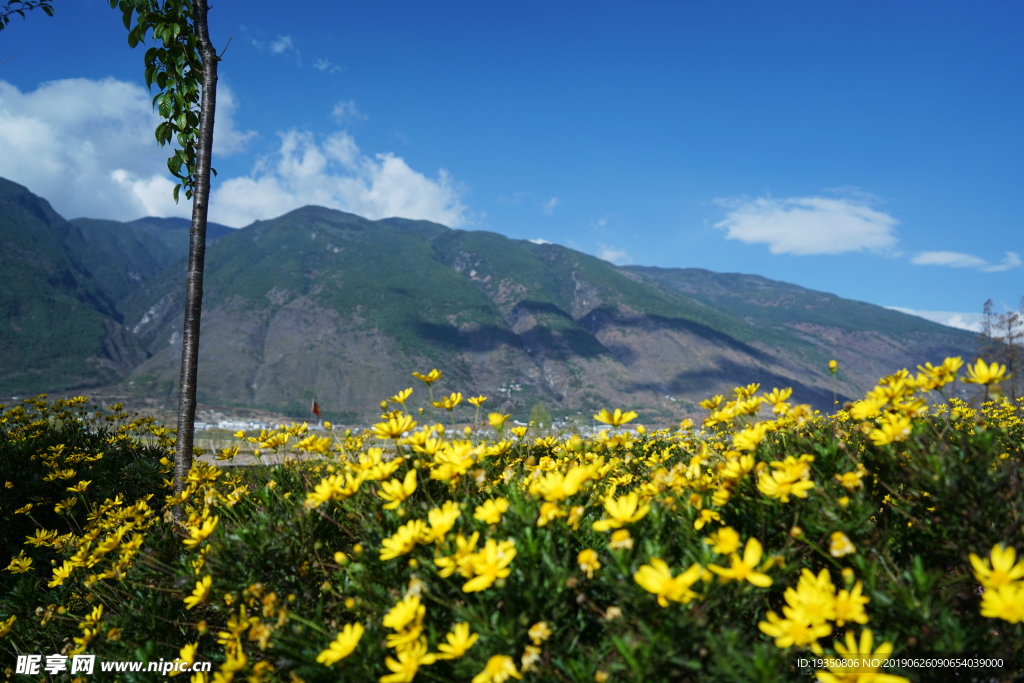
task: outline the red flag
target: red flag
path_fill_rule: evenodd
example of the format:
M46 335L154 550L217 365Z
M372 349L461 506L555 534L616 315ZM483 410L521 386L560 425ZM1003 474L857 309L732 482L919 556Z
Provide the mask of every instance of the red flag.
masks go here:
M319 419L320 418L322 417L320 409L317 403L314 398L313 402L311 412L317 415Z

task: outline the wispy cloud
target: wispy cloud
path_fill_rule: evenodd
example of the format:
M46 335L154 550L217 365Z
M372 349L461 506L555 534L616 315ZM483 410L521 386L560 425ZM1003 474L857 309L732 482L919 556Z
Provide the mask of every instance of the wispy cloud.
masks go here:
M329 60L325 58L319 58L313 63L313 67L318 70L327 72L328 73L337 73L343 71L343 67L334 64Z
M598 258L612 263L618 265L624 265L631 264L632 260L625 249L622 249L601 243L599 243L599 247Z
M295 59L297 65L301 67L301 53L290 36L279 36L271 41L268 46L271 53ZM262 44L255 41L253 43L262 49Z
M150 92L134 83L108 78L103 80L69 79L47 82L30 92L22 92L15 86L0 80L0 175L19 183L49 200L56 210L67 218L84 216L128 221L146 215L188 217L191 213L190 202L173 203L172 194L173 182L165 164L173 150L158 146L152 133L161 120L152 108ZM218 88L218 115L213 154L220 157L241 151L257 133L237 130L233 119L236 103L231 89L222 84Z
M542 205L542 210L546 215L551 216L555 208L560 205L560 201L557 197L553 197Z
M976 332L980 332L982 328L982 314L978 313L935 311L920 310L898 307L887 307L892 310L919 317L950 327Z
M871 208L862 194L854 197L838 198L817 196L795 197L778 199L770 197L729 199L715 199L716 203L729 210L724 221L714 224L716 228L726 230L727 238L749 243L766 243L773 254L793 254L797 255L834 254L866 250L878 252L889 252L896 244L895 227L900 223L890 215Z
M332 116L339 125L347 123L353 123L367 120L369 118L359 110L354 101L343 101L336 103L332 111Z
M1006 252L1004 260L1000 263L993 264L977 256L965 253L946 251L930 251L918 253L911 259L911 263L918 265L926 265L943 266L957 268L971 268L986 272L1001 272L1013 269L1021 265L1022 261L1019 255L1014 252Z
M543 239L537 238L535 239L529 239L528 241L535 244L540 245L550 244L552 243L548 241Z

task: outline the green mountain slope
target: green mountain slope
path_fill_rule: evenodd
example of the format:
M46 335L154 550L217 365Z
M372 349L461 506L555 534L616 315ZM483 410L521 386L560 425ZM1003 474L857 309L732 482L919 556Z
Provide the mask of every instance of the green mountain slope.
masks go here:
M839 400L862 394L883 373L951 355L974 356L975 336L878 307L758 277L690 269L622 268L562 246L513 240L491 232L455 230L434 223L394 218L376 221L312 205L238 231L213 225L208 242L200 355L199 398L203 403L252 407L303 414L314 397L332 420L375 418L378 401L410 385L418 388L411 405L425 406L425 390L410 374L436 367L445 372L434 392L489 396L486 408L525 417L538 402L557 414L588 414L601 407L635 408L649 421L670 421L695 412L699 400L749 382L794 389L794 399L827 409L834 399L827 360L840 360ZM131 223L79 219L66 223L42 201L9 182L1 200L3 236L24 255L8 263L3 342L17 363L8 374L33 375L45 389L116 381L136 395L173 403L178 382L188 222L176 219L145 219ZM101 347L119 336L124 339L121 365L104 364ZM68 338L67 351L53 340Z
M55 213L46 201L35 196L22 186L0 179L0 227L4 256L0 261L0 375L0 393L21 394L109 383L119 380L144 358L140 345L119 323L120 316L113 300L82 263L81 254L90 250L78 230ZM80 244L82 251L77 253L66 247L65 243Z
M758 316L746 280L730 290L728 276L678 278L678 271L622 268L564 247L513 240L490 232L453 230L429 222L394 219L374 221L319 207L307 207L233 233L208 250L199 393L204 401L303 411L314 397L328 410L361 417L384 396L416 383L409 373L439 367L446 373L439 390L486 394L502 411L523 414L540 401L559 414L617 404L645 409L648 419L669 419L707 396L753 380L771 386L794 386L796 399L826 408L833 399L827 360L841 359L840 399L860 394L882 373L952 353L968 355L975 349L973 336L880 308L756 277L758 288L784 291L793 303ZM171 285L180 274L172 268L120 305L152 355L130 377L134 390L149 394L176 390L182 286ZM798 314L819 299L823 301L805 320ZM882 330L870 328L872 315L880 319Z

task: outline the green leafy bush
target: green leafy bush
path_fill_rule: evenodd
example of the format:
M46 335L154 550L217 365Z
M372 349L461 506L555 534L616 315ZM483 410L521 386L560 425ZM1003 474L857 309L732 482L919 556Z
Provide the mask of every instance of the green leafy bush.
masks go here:
M0 565L0 646L10 678L16 654L88 653L100 660L213 662L210 674L190 673L192 680L307 681L570 681L928 681L951 675L943 666L844 669L813 664L818 657L862 655L903 658L973 654L1003 661L993 672L963 671L957 680L1010 680L1024 670L1024 566L1014 554L1023 547L1021 468L1024 445L1024 402L989 401L977 412L958 400L925 402L955 378L960 364L952 358L942 366L889 376L862 401L828 417L788 403L785 390L756 395L756 384L704 402L710 414L699 430L687 419L676 429L625 431L635 413L600 413L610 428L593 436L529 434L528 428L506 429L501 414L463 434L434 423L418 429L404 403L362 434L319 434L297 424L245 438L216 457L231 461L243 447L262 458L272 452L289 455L283 464L232 468L196 463L182 498L170 496L172 433L117 410L108 424L84 414L81 403L35 400L0 414ZM95 673L96 679L152 680L152 673ZM975 367L968 379L997 380Z

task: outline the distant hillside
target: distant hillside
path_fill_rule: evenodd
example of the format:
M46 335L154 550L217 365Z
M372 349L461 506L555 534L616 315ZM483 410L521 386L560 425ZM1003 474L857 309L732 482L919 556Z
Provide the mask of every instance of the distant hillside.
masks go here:
M880 376L897 368L976 352L975 336L889 310L754 276L718 274L694 269L621 268L565 247L512 240L490 232L453 230L434 223L401 219L372 220L320 207L306 207L240 230L211 231L207 253L199 387L201 402L303 413L314 396L332 420L374 417L377 402L398 390L419 384L410 373L438 367L446 374L434 391L489 395L488 407L524 416L539 402L557 415L618 406L639 409L646 420L676 420L703 398L749 382L794 387L794 399L821 407L832 405L832 385L826 361L840 359L840 398L858 396ZM69 223L73 230L51 237L68 254L70 243L92 269L78 278L94 288L107 313L142 351L121 385L138 396L174 398L178 378L187 220L176 227L155 219L123 223L77 219ZM2 378L1 391L13 391L15 385ZM175 234L184 235L184 242L165 241Z
M4 393L27 393L118 381L145 358L144 352L135 338L125 330L114 299L84 263L94 256L92 248L77 229L54 212L48 203L19 185L0 179L0 236L3 246L3 256L0 260L0 377L0 390ZM77 249L68 248L68 244L77 245Z

